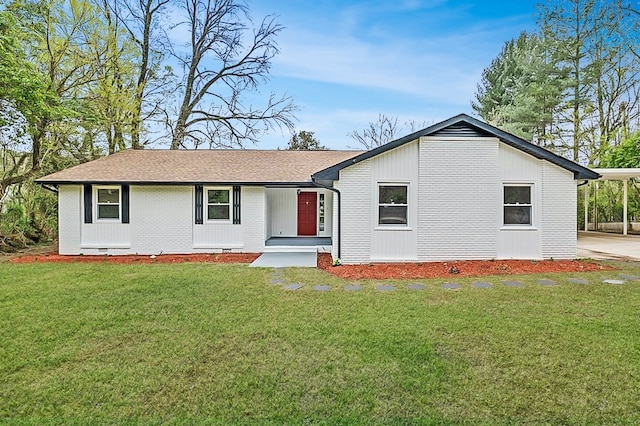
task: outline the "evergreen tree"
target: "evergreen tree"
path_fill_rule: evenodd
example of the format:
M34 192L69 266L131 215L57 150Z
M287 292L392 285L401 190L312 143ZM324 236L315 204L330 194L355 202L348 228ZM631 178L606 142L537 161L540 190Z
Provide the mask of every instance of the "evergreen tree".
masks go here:
M567 85L566 70L560 67L551 47L553 41L539 35L523 32L518 38L506 42L501 52L484 71L472 105L475 111L486 121L525 139L543 146L549 146L553 139L554 116L562 99L562 94Z
M303 130L296 133L293 133L286 149L289 150L327 150L328 148L324 146L320 145L319 141L314 137L314 132L306 131Z

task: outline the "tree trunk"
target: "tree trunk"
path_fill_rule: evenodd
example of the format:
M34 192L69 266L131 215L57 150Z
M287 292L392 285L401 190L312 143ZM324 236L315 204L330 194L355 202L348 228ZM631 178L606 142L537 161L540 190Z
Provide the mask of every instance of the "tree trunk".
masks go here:
M153 0L149 0L144 5L144 20L142 40L143 41L139 42L142 56L138 77L135 102L131 126L132 149L143 149L140 139L140 135L142 128L141 124L142 108L145 88L149 77L149 57L151 46L151 27L153 19L153 15L156 10L152 7Z
M582 42L581 15L578 3L575 6L575 26L576 24L575 35L574 66L575 76L573 115L573 162L579 162L580 144L580 111L581 101L580 90L582 82L581 79L581 52Z
M137 98L135 100L135 105L133 110L133 114L131 122L131 140L132 148L138 150L143 148L140 140L141 126L141 118L142 110L141 99Z
M179 149L182 146L184 146L184 141L186 133L186 122L187 116L181 113L175 125L173 133L172 141L170 149L175 150Z

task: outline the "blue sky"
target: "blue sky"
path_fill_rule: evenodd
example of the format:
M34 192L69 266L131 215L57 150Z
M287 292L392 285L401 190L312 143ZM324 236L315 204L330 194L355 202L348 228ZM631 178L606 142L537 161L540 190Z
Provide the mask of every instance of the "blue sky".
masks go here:
M470 104L483 70L499 52L505 41L518 36L521 31L535 29L535 1L528 0L471 2L438 0L359 1L317 0L312 2L289 0L249 0L252 18L257 21L267 14L274 14L285 29L277 38L280 53L274 60L270 83L260 88L265 97L271 91L290 94L299 107L297 129L312 131L322 144L334 149L343 149L356 144L347 134L352 131L363 129L381 113L398 118L400 124L410 120L431 124L461 113L473 114ZM259 148L285 147L291 135L276 132L265 136Z

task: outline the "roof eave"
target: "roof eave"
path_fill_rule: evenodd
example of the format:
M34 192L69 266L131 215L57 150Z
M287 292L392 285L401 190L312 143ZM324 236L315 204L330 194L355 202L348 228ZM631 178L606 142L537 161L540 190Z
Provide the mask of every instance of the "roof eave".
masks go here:
M459 121L467 121L469 124L474 125L482 130L493 134L505 143L511 146L535 157L535 158L547 160L565 169L574 173L574 180L593 180L597 179L601 176L592 170L536 145L530 143L523 139L476 119L472 117L466 116L465 120Z
M64 185L125 185L148 186L189 186L200 185L211 186L218 185L231 186L235 185L244 186L285 187L312 187L316 185L311 181L268 181L258 182L236 181L144 181L120 180L53 180L36 180L35 183L42 185L53 185L57 186Z

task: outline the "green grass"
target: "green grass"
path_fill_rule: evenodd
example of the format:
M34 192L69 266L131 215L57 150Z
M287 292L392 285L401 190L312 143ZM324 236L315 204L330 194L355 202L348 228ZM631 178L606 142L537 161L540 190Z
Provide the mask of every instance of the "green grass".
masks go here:
M495 285L490 289L470 288L473 279L455 279L464 287L458 292L440 289L443 280L423 280L428 289L420 292L406 290L401 280L395 293L374 292L374 282L362 281L363 292L350 293L339 290L346 282L317 270L287 270L286 281L305 283L305 287L293 293L269 284L271 271L236 265L189 264L169 265L53 264L14 265L0 262L0 423L27 424L231 424L439 424L458 423L487 424L556 423L565 424L640 423L640 282L617 285L599 284L602 278L615 278L621 272L640 275L640 268L627 266L621 271L544 276L562 282L556 287L542 287L534 282L542 276L520 276L526 287L511 289L500 284L506 277L482 277ZM569 284L563 281L571 275L591 279L590 285ZM312 292L311 284L331 284L335 290L326 293Z

